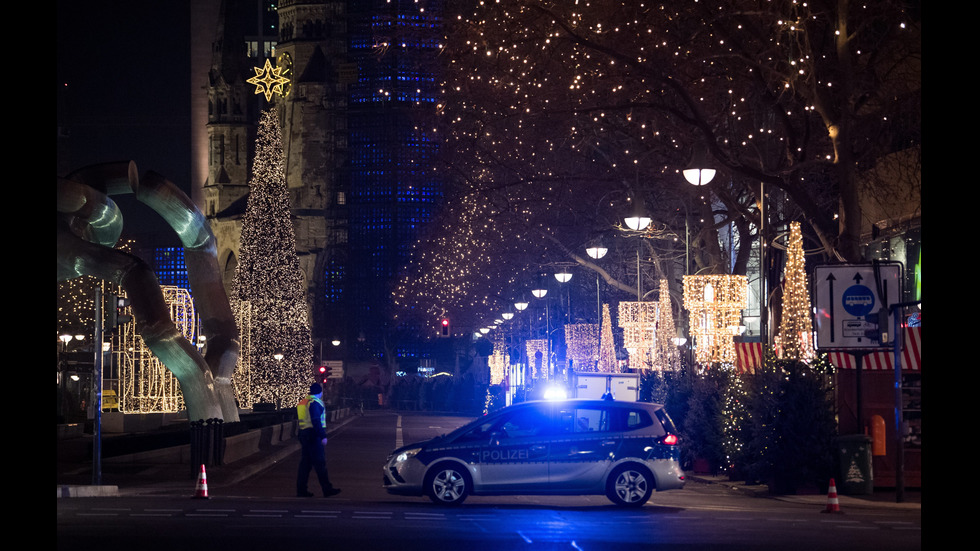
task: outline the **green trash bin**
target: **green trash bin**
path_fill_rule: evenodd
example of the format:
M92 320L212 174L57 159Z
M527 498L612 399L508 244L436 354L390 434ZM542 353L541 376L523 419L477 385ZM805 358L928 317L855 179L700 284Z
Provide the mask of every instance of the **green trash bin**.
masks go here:
M870 436L864 435L847 435L838 437L838 444L840 463L840 477L836 482L838 492L844 495L869 495L873 493L872 455L871 450L872 440Z

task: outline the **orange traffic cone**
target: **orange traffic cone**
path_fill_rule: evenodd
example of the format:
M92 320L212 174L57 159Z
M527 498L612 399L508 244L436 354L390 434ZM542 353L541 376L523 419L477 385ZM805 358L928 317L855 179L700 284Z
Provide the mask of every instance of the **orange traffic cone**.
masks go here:
M823 513L841 513L836 489L835 480L831 477L828 492L828 501L827 506Z
M193 498L204 499L208 499L207 483L206 476L205 465L201 463L200 471L198 475L195 494Z

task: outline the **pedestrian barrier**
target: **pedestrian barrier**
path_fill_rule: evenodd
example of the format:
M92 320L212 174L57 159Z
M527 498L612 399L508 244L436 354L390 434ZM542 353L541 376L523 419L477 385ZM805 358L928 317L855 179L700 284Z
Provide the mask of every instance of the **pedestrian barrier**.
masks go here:
M841 513L835 481L832 477L830 480L828 491L828 501L827 506L823 513Z
M206 475L205 465L201 464L196 486L194 498L197 499L208 499L208 495Z

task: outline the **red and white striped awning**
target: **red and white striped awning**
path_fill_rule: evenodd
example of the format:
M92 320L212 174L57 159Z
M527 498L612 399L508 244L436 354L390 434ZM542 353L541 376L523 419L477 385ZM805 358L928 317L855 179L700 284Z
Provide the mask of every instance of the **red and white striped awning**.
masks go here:
M736 369L738 374L754 374L756 369L762 365L763 357L763 347L761 342L747 342L739 343L735 343L736 351Z
M901 355L901 369L909 371L921 371L921 327L910 327L902 330L905 338ZM763 357L763 345L759 342L747 342L745 343L735 343L736 351L736 369L739 374L754 374L756 369L762 365ZM863 358L862 370L870 370L885 371L894 369L894 352L888 348L867 353ZM845 351L828 352L828 357L837 369L857 369L858 355Z
M905 338L901 358L901 369L907 371L921 371L921 327L911 327L902 330ZM894 352L890 350L876 350L869 353L863 357L862 370L879 371L894 370ZM857 369L858 356L847 352L839 351L827 354L837 369Z

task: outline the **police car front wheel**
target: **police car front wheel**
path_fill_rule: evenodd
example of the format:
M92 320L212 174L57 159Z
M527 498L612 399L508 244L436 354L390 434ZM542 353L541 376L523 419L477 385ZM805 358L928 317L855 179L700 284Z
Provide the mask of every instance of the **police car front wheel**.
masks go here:
M457 505L462 503L469 494L471 485L468 474L460 467L450 463L445 463L436 466L427 474L425 484L425 491L433 502L448 505Z

